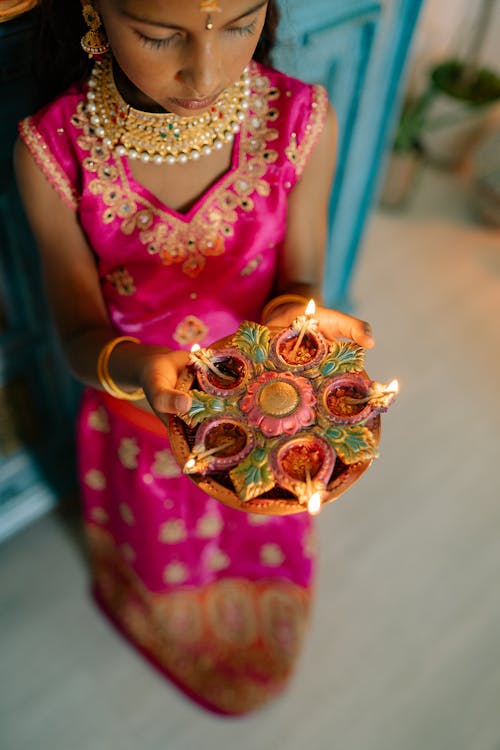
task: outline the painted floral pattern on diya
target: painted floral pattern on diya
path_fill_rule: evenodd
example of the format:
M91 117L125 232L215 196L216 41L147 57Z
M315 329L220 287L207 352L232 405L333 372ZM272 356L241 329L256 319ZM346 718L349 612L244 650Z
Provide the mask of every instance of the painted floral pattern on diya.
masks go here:
M310 426L315 422L315 410L316 399L311 383L305 378L296 376L289 372L279 373L272 371L265 371L249 384L246 394L239 403L239 408L247 417L249 424L260 429L263 435L267 437L279 436L284 433L292 435L302 428Z
M361 476L376 456L380 434L380 412L386 410L395 397L394 388L370 380L364 370L365 349L350 341L327 342L319 331L317 321L307 316L297 319L286 329L276 330L251 322L243 322L234 335L192 354L191 363L181 375L176 387L189 393L193 405L187 413L169 417L169 431L172 448L179 464L203 490L230 506L254 513L285 514L309 510L314 513L325 503L337 498Z

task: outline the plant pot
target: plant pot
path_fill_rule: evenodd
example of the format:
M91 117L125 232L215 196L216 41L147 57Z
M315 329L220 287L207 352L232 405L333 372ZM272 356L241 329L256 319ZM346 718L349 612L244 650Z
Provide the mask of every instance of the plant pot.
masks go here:
M500 227L500 126L496 131L492 132L480 145L474 155L473 161L471 187L471 196L472 202L481 220L490 226Z
M422 164L422 160L421 155L417 149L413 149L409 151L392 151L389 155L380 195L380 204L387 208L397 208L402 207L407 204L414 190Z

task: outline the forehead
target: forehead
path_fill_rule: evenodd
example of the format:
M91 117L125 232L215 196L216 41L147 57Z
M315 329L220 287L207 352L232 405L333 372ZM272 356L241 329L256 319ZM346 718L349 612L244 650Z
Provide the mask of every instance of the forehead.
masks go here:
M194 18L200 19L200 14L215 13L222 23L239 17L267 4L261 0L209 0L159 0L107 0L125 15L165 23L169 22L181 25L183 19L187 21Z

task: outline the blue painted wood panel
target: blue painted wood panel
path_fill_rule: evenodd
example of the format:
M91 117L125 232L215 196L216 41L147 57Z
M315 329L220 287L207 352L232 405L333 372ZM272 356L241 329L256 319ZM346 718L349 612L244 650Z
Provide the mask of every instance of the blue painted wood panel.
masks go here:
M12 161L12 149L17 133L17 120L33 111L36 92L31 71L31 52L36 25L36 15L32 13L0 25L0 89L2 104L0 123L0 541L53 506L62 492L75 483L75 476L72 446L74 395L74 387L60 354L42 289L37 252L21 206L15 183Z
M339 125L339 143L336 176L329 207L329 235L325 281L325 300L332 306L347 310L354 308L350 287L364 229L375 197L378 179L392 124L397 112L405 62L422 0L386 0L378 2L361 0L281 0L282 21L275 61L276 65L305 80L324 84L337 114Z

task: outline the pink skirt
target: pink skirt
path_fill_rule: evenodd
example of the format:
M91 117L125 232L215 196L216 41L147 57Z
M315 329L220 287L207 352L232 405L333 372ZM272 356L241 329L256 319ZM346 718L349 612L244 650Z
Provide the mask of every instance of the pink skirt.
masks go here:
M121 632L157 667L192 698L209 709L226 714L241 714L259 707L283 691L299 655L310 607L313 566L313 530L308 513L276 517L245 513L229 508L202 492L180 470L171 452L166 429L158 419L125 401L120 401L90 388L84 394L78 425L79 472L95 594L97 601Z

